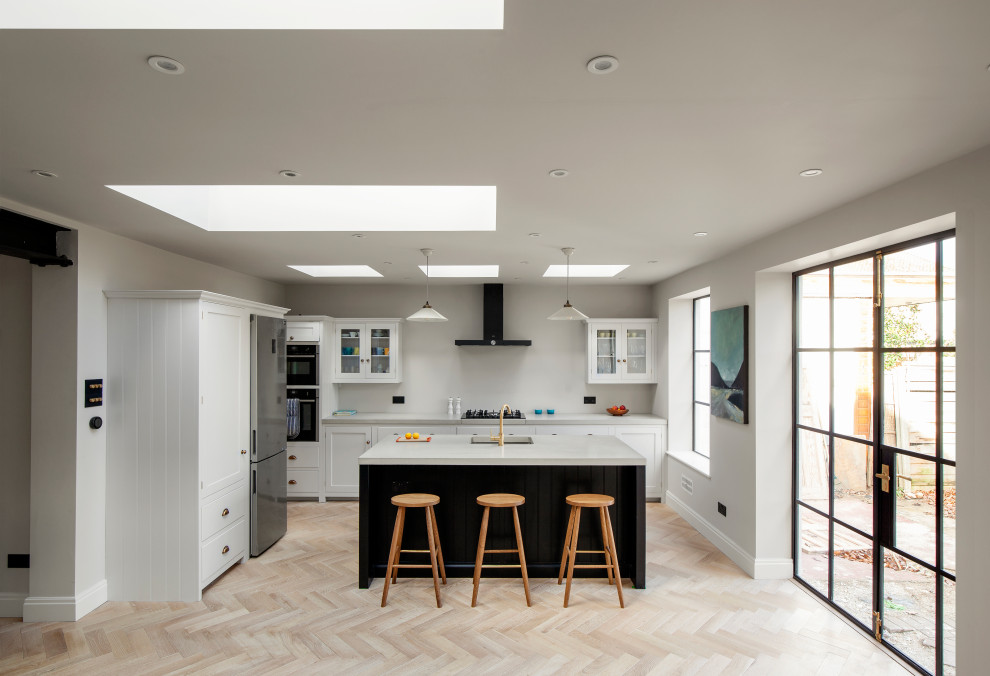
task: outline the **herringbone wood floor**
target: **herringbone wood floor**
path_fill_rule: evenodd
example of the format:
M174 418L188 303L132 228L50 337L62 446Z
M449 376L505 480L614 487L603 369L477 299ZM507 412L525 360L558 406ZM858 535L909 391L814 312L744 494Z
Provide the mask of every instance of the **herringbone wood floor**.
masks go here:
M908 674L864 635L841 621L791 581L753 581L664 504L647 505L647 590L635 590L625 581L626 610L619 610L615 592L603 579L576 579L569 609L562 609L563 588L554 580L532 579L533 608L527 608L518 579L483 579L478 607L470 608L472 579L452 577L444 593L444 608L435 608L431 579L401 579L390 594L388 608L380 608L381 578L368 590L357 589L357 502L289 503L289 533L261 558L236 566L206 591L202 603L108 603L76 623L24 624L18 620L0 619L0 674L67 673L98 674L438 674L648 674Z

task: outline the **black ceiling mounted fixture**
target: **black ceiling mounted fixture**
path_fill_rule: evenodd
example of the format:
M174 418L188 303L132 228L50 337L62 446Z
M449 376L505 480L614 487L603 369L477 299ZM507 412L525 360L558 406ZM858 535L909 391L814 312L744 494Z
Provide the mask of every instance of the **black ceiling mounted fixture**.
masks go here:
M69 229L0 208L0 254L26 259L32 264L40 266L55 265L66 268L74 264L66 255L60 255L57 250L57 233L68 232Z

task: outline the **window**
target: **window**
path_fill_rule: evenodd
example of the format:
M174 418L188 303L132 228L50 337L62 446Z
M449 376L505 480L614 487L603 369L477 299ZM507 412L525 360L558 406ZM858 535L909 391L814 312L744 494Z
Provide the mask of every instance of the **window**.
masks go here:
M710 295L693 299L693 451L709 458L710 379Z

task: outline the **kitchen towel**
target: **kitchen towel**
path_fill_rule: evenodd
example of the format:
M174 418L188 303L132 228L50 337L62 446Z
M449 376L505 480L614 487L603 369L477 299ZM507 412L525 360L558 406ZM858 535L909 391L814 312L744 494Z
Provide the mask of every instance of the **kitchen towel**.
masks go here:
M297 437L300 433L300 400L297 398L290 398L286 400L287 402L287 438L291 440Z

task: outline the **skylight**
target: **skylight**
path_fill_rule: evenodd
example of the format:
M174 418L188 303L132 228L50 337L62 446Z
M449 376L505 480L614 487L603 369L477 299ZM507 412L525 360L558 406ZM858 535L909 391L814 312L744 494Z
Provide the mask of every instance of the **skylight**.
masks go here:
M232 0L171 0L167 2L136 2L132 0L33 0L29 2L6 3L0 19L0 28L9 29L189 29L370 30L499 30L503 28L503 0L324 0L295 0L285 3Z
M574 278L609 277L613 277L630 266L627 265L580 265L570 264L570 277ZM549 265L542 277L565 277L567 274L567 265Z
M429 268L429 278L456 278L460 277L467 278L479 278L498 277L499 271L499 265L431 265ZM418 266L425 274L427 269L425 265Z
M294 269L313 277L383 277L383 275L367 265L288 265L287 267Z
M118 185L107 187L206 230L219 231L495 231L496 186L311 186L257 185Z

